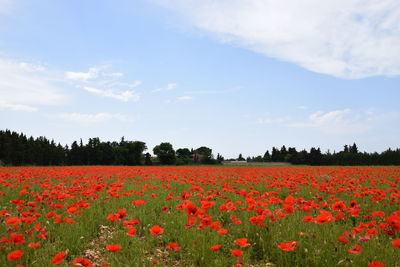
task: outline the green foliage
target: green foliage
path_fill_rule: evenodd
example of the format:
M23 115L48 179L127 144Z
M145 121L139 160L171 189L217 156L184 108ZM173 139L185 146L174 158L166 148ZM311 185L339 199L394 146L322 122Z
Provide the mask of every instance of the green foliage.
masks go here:
M34 138L8 130L0 131L0 165L12 166L31 165L45 166L54 165L152 165L158 162L151 162L151 155L145 156L144 152L147 148L145 142L139 141L127 141L122 137L120 142L101 141L98 137L90 138L87 144L83 144L82 140L72 142L70 148L43 137ZM271 151L267 150L263 156L248 157L247 162L286 162L303 165L400 165L400 149L388 149L380 153L374 153L360 152L358 146L354 143L350 145L345 145L343 151L322 153L319 147L312 147L309 151L305 150L297 151L296 148L283 146L279 148L273 147ZM171 143L160 143L165 147L155 146L160 164L175 164L179 165L198 164L220 164L224 159L220 154L214 159L211 149L205 146L200 147L195 150L186 148L181 148L176 151L176 156ZM245 161L244 157L240 154L238 160Z
M160 161L161 164L171 165L175 163L176 157L175 152L173 148L172 144L168 143L169 142L165 142L158 145L153 148L153 151L156 156L157 156Z

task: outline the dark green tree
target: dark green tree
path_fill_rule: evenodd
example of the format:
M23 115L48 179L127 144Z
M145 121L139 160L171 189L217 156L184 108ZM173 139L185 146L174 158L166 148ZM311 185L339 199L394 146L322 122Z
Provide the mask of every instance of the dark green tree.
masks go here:
M146 153L145 156L145 160L144 164L148 166L152 165L152 162L150 153Z
M176 158L177 156L176 163L178 165L185 165L192 161L192 152L187 148L180 148L176 150Z
M153 152L158 158L161 164L163 164L170 165L175 163L176 157L175 152L173 148L172 144L171 144L167 142L164 142L159 145L158 145L153 148Z
M269 151L267 150L264 155L263 157L263 161L266 162L272 161L271 160L271 156Z

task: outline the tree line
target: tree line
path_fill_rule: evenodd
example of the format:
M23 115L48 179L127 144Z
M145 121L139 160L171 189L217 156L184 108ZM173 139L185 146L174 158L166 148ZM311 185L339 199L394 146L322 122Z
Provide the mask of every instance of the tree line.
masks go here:
M311 147L310 151L305 150L297 151L296 148L283 146L280 149L273 147L270 153L268 149L263 156L249 157L245 160L249 162L287 162L292 164L311 165L400 165L400 149L388 149L380 153L374 152L375 153L360 152L356 144L354 143L351 145L344 145L343 150L338 152L331 153L328 149L327 153L322 153L320 148ZM242 157L240 154L238 158Z
M151 165L155 164L170 165L205 164L215 164L220 163L223 159L219 154L215 160L210 148L203 146L197 149L180 148L175 151L172 144L165 142L153 148L153 152L156 157L152 157L150 153L144 153L147 149L145 142L139 141L126 141L123 136L120 141L106 142L101 141L98 137L90 138L86 144L81 141L75 141L69 146L63 146L60 144L41 136L37 138L28 137L24 134L8 130L0 130L0 165L8 165L12 166L31 165L45 166L56 165Z
M86 144L81 141L75 141L69 146L65 146L43 137L34 138L28 137L24 134L8 130L0 130L0 165L16 166L27 165L47 166L54 165L178 165L201 164L220 164L225 158L218 153L215 158L210 148L203 146L196 149L180 148L175 150L171 144L167 142L161 143L153 148L153 157L149 152L145 153L147 149L145 142L139 141L126 141L123 136L119 142L101 141L98 137L90 138ZM400 149L388 149L380 153L375 153L360 152L356 144L351 145L345 145L342 151L322 153L320 149L312 147L309 151L305 150L298 151L293 147L282 146L280 149L273 147L271 151L267 150L264 155L244 158L241 153L238 158L233 160L252 162L287 162L292 164L311 165L400 165Z

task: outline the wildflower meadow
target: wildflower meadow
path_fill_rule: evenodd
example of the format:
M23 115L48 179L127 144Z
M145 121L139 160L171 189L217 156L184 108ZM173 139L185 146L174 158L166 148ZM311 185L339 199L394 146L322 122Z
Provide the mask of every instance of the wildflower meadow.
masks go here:
M119 167L95 167L13 167L0 169L0 266L242 266L400 266L400 167Z

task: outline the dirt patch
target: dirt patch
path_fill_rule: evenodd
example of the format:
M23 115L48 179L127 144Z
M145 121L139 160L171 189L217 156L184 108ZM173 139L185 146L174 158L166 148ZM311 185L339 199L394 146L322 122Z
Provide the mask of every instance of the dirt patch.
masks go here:
M88 249L83 253L83 257L88 260L91 261L93 267L97 267L102 266L105 264L105 260L104 256L106 251L105 247L107 243L107 240L111 239L113 235L113 231L112 227L101 225L100 224L99 231L99 235L88 244L93 247L89 249Z

